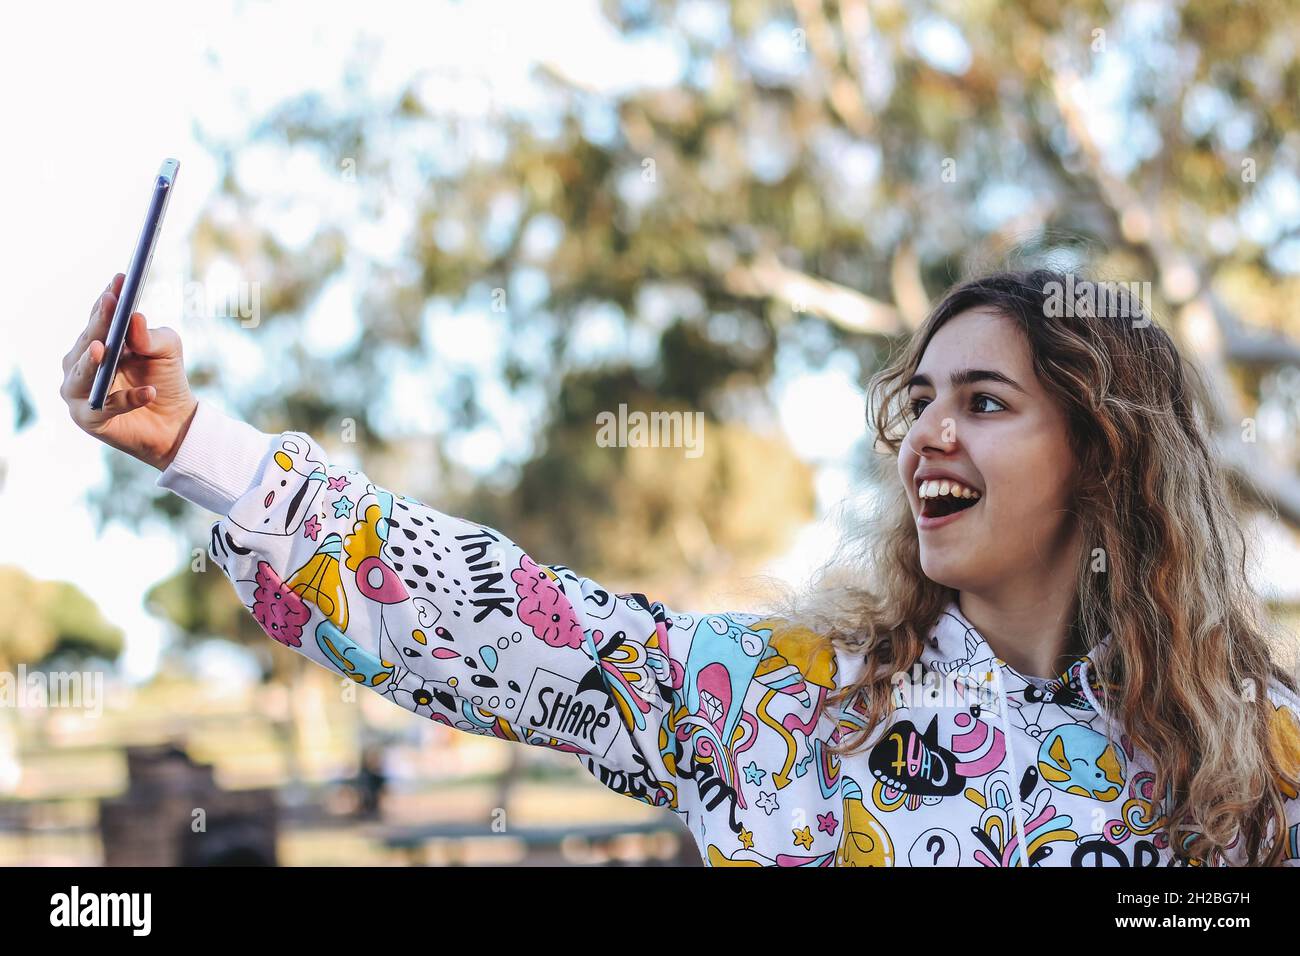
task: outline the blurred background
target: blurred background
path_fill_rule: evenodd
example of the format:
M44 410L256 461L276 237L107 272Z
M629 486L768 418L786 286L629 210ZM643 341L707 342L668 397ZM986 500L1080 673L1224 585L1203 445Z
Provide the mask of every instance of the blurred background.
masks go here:
M0 864L250 863L351 865L492 862L699 864L693 841L674 816L605 790L569 756L456 733L367 694L345 694L332 674L268 640L217 569L202 564L213 516L154 486L158 473L87 438L67 417L60 364L110 276L127 268L155 170L167 155L183 164L140 312L180 332L196 394L265 431L301 430L387 488L503 530L535 557L684 610L749 610L768 580L800 586L833 549L839 520L869 499L862 384L954 280L1029 255L1147 284L1154 313L1207 368L1225 426L1218 436L1256 549L1255 581L1292 644L1300 622L1300 318L1300 6L1292 2L923 2L919 0L564 0L479 2L25 4L8 11L0 48L4 270L10 302L0 324ZM607 448L593 440L597 413L620 408L703 414L703 455L667 448Z

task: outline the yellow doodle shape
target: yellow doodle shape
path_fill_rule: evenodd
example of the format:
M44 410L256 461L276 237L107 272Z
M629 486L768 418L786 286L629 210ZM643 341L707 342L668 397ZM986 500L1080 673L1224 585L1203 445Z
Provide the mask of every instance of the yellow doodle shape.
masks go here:
M340 574L337 556L338 535L331 535L321 545L313 556L285 582L287 588L297 593L305 601L315 604L340 632L346 633L349 617L347 601Z
M894 863L894 847L887 831L870 812L863 801L861 788L854 780L846 779L843 788L843 828L837 854L837 866L874 867L892 867Z
M1280 770L1274 775L1285 799L1295 800L1300 794L1292 781L1300 774L1300 721L1294 711L1285 706L1279 706L1274 709L1270 722L1270 731ZM1291 780L1286 779L1282 774L1281 768L1286 768L1286 774Z
M762 722L773 729L783 740L786 746L786 756L781 770L772 772L772 778L778 790L782 789L789 784L790 780L789 774L795 762L797 751L797 742L792 733L785 728L781 721L770 715L767 710L768 705L777 695L777 691L767 690L761 699L756 709L757 714Z
M759 671L765 673L787 663L796 667L807 682L822 687L833 688L836 669L834 649L829 639L804 627L791 626L777 618L754 623L750 628L757 631L772 630L770 646L774 647L782 660L767 659Z
M379 533L378 523L382 516L382 510L379 504L372 501L365 509L363 515L354 523L352 532L344 537L343 548L347 556L346 567L355 573L363 560L368 557L379 557L384 542Z
M757 861L751 860L734 860L727 857L715 844L709 844L707 849L709 865L713 867L757 867L762 865Z

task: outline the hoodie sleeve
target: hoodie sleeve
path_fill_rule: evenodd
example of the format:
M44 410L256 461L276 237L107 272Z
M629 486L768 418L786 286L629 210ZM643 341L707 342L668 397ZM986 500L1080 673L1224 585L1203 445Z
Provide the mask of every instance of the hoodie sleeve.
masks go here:
M615 594L561 565L540 564L499 531L435 510L422 502L378 486L358 471L333 465L319 444L304 432L262 433L201 403L177 457L156 483L223 516L211 526L208 552L270 638L420 716L469 733L573 753L605 787L648 804L686 813L699 802L700 782L683 762L683 740L714 739L723 753L736 735L749 733L741 712L746 691L764 655L771 632L751 614L678 614L638 594ZM709 759L707 788L713 801L737 784L734 770L721 774Z

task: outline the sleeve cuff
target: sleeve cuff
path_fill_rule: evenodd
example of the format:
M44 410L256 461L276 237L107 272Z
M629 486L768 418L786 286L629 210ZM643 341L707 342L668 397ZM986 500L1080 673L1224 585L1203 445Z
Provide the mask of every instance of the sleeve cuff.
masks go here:
M257 481L272 444L280 436L265 433L238 419L229 416L207 402L200 400L186 435L173 460L156 481L156 487L164 488L191 502L223 516L228 514L235 501Z

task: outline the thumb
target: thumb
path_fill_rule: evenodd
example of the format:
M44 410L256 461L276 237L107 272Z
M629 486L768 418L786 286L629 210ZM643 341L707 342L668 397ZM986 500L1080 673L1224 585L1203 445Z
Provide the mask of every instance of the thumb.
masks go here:
M149 403L156 395L156 389L152 386L140 386L138 387L120 389L107 397L102 410L105 417L112 417L142 406Z

